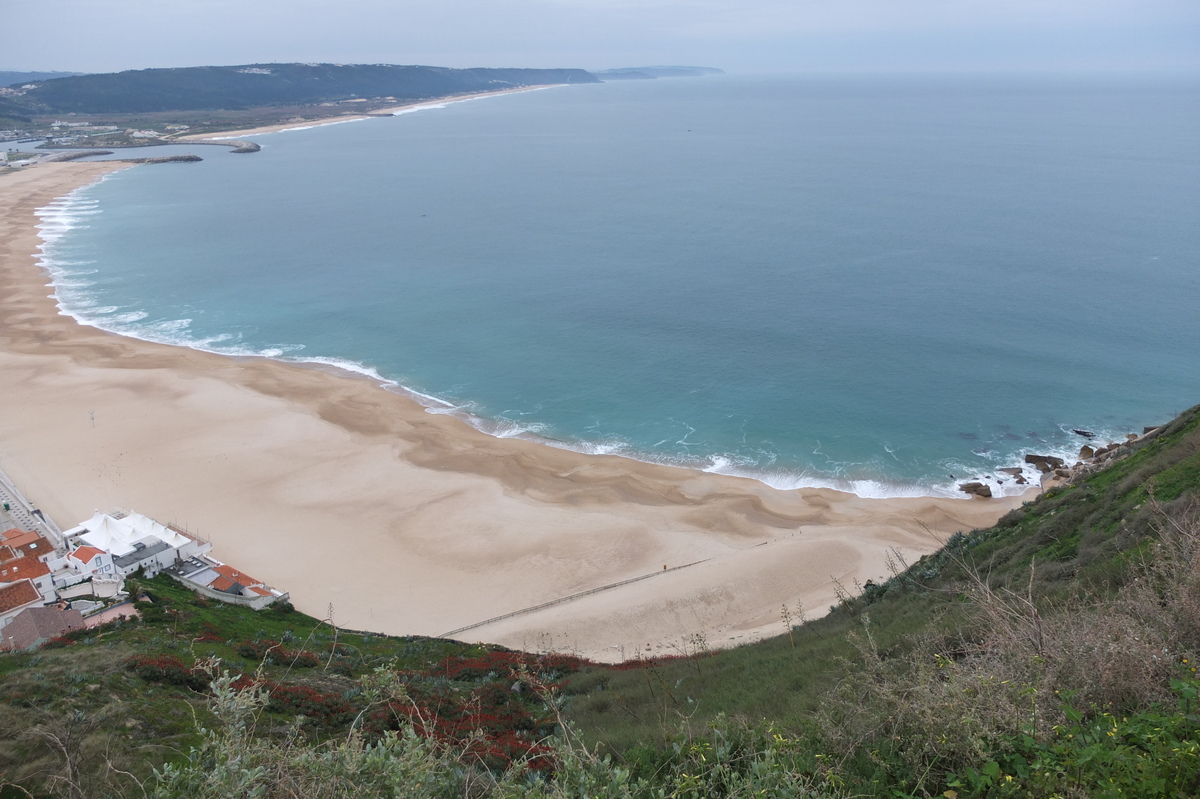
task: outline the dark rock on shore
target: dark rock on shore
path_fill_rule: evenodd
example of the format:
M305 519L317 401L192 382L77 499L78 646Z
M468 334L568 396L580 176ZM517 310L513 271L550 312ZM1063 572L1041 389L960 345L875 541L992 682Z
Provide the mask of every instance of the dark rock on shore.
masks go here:
M1032 454L1025 455L1024 462L1036 466L1042 473L1047 473L1055 469L1061 468L1066 465L1064 460L1055 456Z
M983 498L992 498L992 492L990 486L980 482L968 482L960 485L959 489L964 492L971 495Z

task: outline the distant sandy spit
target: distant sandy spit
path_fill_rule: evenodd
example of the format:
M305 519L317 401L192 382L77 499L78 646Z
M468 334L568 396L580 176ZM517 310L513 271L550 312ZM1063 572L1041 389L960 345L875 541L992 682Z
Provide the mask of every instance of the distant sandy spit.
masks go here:
M272 125L208 134L188 134L170 137L172 142L223 142L227 140L283 131L307 129L327 125L359 121L376 117L392 116L420 109L499 95L558 88L569 84L552 84L537 86L526 86L507 89L446 96L448 97L423 99L373 111L367 114L353 112L308 120L301 119Z
M604 660L680 651L698 634L712 646L729 646L784 632L779 608L799 602L814 617L835 601L834 578L847 586L886 576L885 560L892 549L911 561L939 546L936 537L988 525L1022 500L868 499L829 490L778 491L755 481L556 449L533 442L489 437L451 416L435 414L365 378L257 358L233 358L124 338L81 325L56 310L46 275L35 266L37 208L122 166L108 163L51 163L0 177L0 465L29 496L64 528L101 509L121 506L180 524L214 542L214 555L289 593L299 609L346 627L395 634L440 635L469 626L455 637L529 649L569 651ZM562 603L555 599L644 577ZM548 603L541 609L478 625L487 620Z

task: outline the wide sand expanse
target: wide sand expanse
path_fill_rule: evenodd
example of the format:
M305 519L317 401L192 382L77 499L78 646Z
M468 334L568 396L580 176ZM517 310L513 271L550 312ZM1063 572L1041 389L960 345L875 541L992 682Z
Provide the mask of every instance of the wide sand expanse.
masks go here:
M835 601L834 577L847 586L886 575L885 560L892 547L911 560L939 545L935 537L987 525L1022 500L865 499L829 490L778 491L755 481L566 451L527 441L495 439L362 378L258 358L233 358L124 338L78 324L56 310L46 275L36 267L35 209L121 165L58 162L0 176L0 467L64 529L98 510L124 506L185 527L214 542L214 555L291 594L298 608L322 618L331 606L338 625L394 634L437 635L566 596L645 575L644 579L467 630L455 636L532 649L557 649L609 660L683 649L695 634L720 647L783 632L780 605L801 603L814 616ZM186 165L133 167L188 169Z

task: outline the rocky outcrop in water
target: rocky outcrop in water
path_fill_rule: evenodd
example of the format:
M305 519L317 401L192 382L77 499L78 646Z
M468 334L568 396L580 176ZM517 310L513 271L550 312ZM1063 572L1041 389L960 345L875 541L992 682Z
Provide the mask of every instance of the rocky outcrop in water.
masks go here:
M1032 465L1039 469L1042 473L1048 473L1065 465L1065 461L1055 456L1035 454L1030 453L1025 456L1024 462Z

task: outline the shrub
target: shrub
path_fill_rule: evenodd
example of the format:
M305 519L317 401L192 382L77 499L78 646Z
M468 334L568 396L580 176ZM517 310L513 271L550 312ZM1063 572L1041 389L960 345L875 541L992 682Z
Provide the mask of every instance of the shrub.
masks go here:
M320 660L315 654L301 650L289 650L284 648L280 642L269 640L260 640L256 641L245 641L239 644L235 649L238 655L247 659L267 664L289 666L300 668L312 668L320 665Z
M201 692L207 688L207 677L199 673L176 657L169 655L150 656L146 655L135 655L125 661L125 667L147 681L174 685Z

